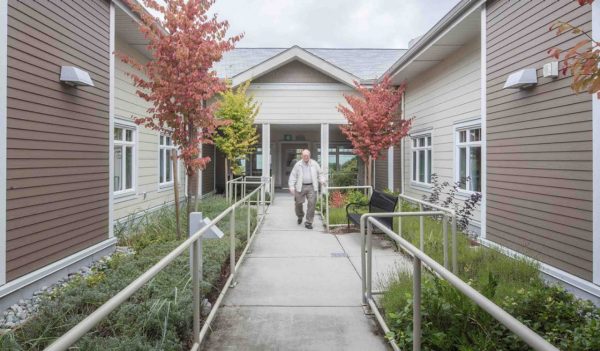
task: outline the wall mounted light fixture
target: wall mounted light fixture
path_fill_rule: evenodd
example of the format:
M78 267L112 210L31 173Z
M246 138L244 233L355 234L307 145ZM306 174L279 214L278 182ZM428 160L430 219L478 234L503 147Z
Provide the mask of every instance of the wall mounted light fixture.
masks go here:
M94 84L88 72L87 72L76 67L70 66L61 66L60 81L68 85L73 86L94 86Z
M527 68L513 73L509 75L507 79L503 88L506 89L519 89L528 88L537 85L537 73L535 68Z

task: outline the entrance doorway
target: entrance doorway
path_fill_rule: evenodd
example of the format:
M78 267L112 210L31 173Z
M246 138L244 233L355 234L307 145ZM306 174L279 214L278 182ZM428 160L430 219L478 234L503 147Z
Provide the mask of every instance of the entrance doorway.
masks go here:
M282 182L281 186L286 189L289 179L289 177L294 166L301 158L302 151L305 149L309 149L309 142L304 142L300 143L281 143L281 152L282 178Z

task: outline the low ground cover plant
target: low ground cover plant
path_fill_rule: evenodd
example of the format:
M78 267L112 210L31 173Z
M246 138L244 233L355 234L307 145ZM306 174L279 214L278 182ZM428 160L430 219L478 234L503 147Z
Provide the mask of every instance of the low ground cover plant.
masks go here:
M88 315L181 243L177 240L173 208L165 208L155 213L144 216L141 220L128 228L123 229L119 244L133 247L136 254L130 255L115 254L105 267L97 270L87 278L75 279L65 287L42 299L38 315L22 326L0 337L0 350L41 350ZM76 344L77 348L83 350L184 350L190 347L192 324L192 290L188 255L184 254L118 308ZM200 288L204 297L210 297L218 290L229 255L229 237L218 240L210 240L203 243L203 281ZM229 206L222 196L204 199L199 205L199 210L206 216L213 218ZM246 234L246 211L236 211L236 247L239 252L245 244ZM224 232L228 234L229 218L225 218L219 225ZM253 229L256 224L256 216L253 212L251 219Z

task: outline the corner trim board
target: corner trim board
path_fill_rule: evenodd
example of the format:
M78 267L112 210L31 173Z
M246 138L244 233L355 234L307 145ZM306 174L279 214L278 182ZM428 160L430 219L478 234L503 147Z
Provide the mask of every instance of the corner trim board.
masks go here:
M480 99L481 109L480 113L481 133L481 150L482 154L481 167L481 192L480 219L481 223L480 230L480 234L482 238L486 239L487 217L487 12L486 3L484 2L481 6L481 54L480 58L481 74L481 95Z
M114 187L114 131L115 109L115 56L113 53L115 50L115 6L114 2L110 2L110 8L109 61L109 151L109 186L108 190L109 196L108 233L109 238L114 237L114 195L113 191Z
M6 283L6 229L7 195L6 197L7 181L7 91L7 38L8 4L8 0L0 0L0 286Z
M600 286L600 100L596 94L592 94L592 103L593 125L592 129L593 139L593 265L592 269L593 275L593 283ZM595 41L600 41L600 2L596 1L592 3L592 36Z

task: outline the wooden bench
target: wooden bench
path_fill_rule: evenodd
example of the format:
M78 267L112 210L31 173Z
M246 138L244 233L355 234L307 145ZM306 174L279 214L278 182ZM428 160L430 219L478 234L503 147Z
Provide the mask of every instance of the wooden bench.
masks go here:
M351 223L353 223L360 226L360 218L362 214L355 211L350 211L358 207L365 207L368 205L369 209L368 213L383 212L395 212L398 200L397 196L392 195L379 191L374 191L368 203L351 203L346 206L346 210L348 225L349 228ZM389 217L387 218L379 218L377 219L388 227L388 228L393 229L393 218Z

